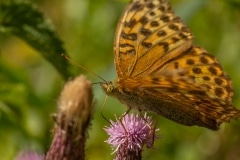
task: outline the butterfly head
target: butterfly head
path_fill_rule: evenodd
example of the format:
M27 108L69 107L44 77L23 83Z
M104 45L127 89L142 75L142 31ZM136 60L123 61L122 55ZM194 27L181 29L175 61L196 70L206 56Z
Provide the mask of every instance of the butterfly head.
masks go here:
M100 84L102 88L107 95L112 95L113 94L115 89L114 85L112 81L107 81L109 82L101 82Z

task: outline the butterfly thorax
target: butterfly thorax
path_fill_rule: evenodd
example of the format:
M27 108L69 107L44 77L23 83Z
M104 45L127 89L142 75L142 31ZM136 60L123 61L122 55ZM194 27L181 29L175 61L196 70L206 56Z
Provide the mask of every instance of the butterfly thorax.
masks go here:
M100 83L101 86L105 93L109 96L115 97L116 98L122 103L126 105L128 109L136 109L140 111L149 111L149 106L152 106L152 104L148 102L146 103L145 95L144 92L138 93L140 92L136 90L136 93L135 90L136 89L130 90L126 87L123 86L120 79L117 80L119 81L114 81L104 82Z
M124 104L129 108L134 108L140 110L147 110L145 109L140 107L143 101L142 102L141 98L134 94L133 91L130 91L126 88L125 88L119 84L119 79L118 82L108 81L109 82L104 82L100 83L101 86L105 93L108 95L116 98L119 99L120 102Z

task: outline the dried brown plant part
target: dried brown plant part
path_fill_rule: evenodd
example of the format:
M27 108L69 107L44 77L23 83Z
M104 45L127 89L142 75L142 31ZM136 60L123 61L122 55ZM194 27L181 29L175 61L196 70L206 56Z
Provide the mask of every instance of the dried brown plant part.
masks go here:
M61 93L58 106L59 108L58 114L55 115L55 119L56 123L54 130L54 137L51 145L46 157L46 160L85 160L85 144L87 136L87 130L90 124L90 120L92 119L93 111L93 98L92 87L91 82L87 80L85 76L81 75L66 83Z

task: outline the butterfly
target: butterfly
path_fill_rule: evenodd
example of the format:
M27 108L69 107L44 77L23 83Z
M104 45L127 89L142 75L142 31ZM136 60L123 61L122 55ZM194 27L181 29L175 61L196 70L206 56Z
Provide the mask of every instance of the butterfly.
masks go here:
M182 21L180 17L176 16L167 0L132 0L127 7L120 20L115 34L114 53L114 60L118 78L114 81L104 82L100 84L107 95L115 97L122 103L127 106L127 112L132 109L136 109L140 111L151 111L178 123L188 126L198 125L213 130L218 130L221 123L228 122L232 119L237 119L240 115L240 110L234 107L232 102L233 92L232 83L226 72L224 72L220 64L216 58L201 47L193 45L193 36L188 27Z

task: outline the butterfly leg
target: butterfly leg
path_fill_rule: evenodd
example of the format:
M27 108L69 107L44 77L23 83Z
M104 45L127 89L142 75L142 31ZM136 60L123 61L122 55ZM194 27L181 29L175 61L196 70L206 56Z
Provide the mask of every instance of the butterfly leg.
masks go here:
M127 110L119 117L119 121L120 120L131 111L132 108L128 106L127 105Z
M125 116L131 111L131 107L127 106L127 110L119 117L119 121L124 129L126 136L127 134L127 130L126 132L125 126L124 126L122 121L124 116Z
M149 125L147 118L146 120L147 115L148 114L140 109L138 109L139 114L141 118L145 121L147 126L148 126L151 131L155 130L156 125L156 121L154 127L154 129L151 125L150 123Z
M124 116L125 116L131 111L131 107L127 106L127 110L119 117L119 121L124 129L125 134L128 138L127 134L128 136L128 133L122 121ZM128 144L128 141L127 142Z

